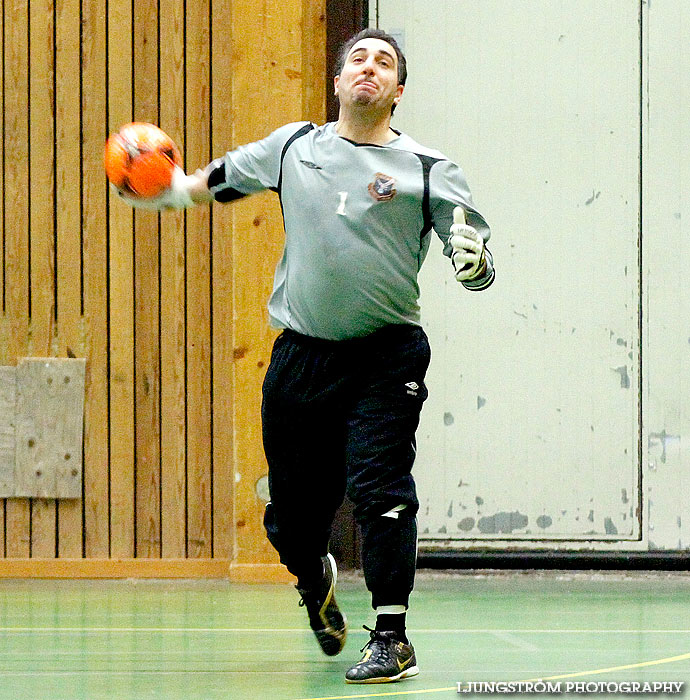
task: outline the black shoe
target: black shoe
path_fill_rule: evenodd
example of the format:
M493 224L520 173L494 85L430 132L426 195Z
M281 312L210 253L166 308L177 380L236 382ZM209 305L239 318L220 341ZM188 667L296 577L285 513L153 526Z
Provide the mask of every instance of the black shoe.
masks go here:
M370 640L362 650L365 654L360 661L347 671L345 678L347 683L381 683L398 681L418 674L419 670L416 664L416 658L413 646L396 639L395 633L375 631L365 627L370 633Z
M332 555L328 554L322 558L324 570L324 577L323 582L317 590L311 590L297 589L301 596L300 606L306 606L311 627L323 652L329 656L334 656L341 652L345 643L347 630L345 617L338 608L334 595L334 590L337 578L337 570L335 561Z

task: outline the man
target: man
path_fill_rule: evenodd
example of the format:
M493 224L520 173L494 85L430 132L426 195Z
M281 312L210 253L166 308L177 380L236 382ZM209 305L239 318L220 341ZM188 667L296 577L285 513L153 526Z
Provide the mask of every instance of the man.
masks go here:
M177 169L170 189L147 207L182 207L213 200L227 202L268 187L280 195L286 234L284 253L276 269L269 310L272 325L283 330L275 343L263 387L262 421L271 500L265 511L265 528L283 563L298 578L297 588L322 651L331 656L342 651L347 624L335 601L336 565L327 548L334 515L347 491L362 533L362 559L365 579L377 617L362 659L345 673L347 683L391 682L418 674L415 651L406 635L406 612L415 576L418 501L411 472L415 454L415 433L426 392L424 379L431 355L419 318L417 274L428 249L432 227L438 233L453 264L456 278L469 290L486 289L494 279L492 258L485 246L490 230L474 206L462 172L455 164L390 127L392 113L402 98L407 73L405 58L394 39L380 30L367 29L352 38L342 49L334 85L340 104L338 121L321 126L303 123L285 125L261 141L238 148L191 176Z

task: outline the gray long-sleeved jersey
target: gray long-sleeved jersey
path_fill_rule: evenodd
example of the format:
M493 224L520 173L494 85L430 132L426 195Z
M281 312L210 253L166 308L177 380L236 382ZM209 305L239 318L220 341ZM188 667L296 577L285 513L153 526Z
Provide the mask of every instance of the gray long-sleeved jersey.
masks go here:
M440 153L421 146L403 133L386 145L357 144L336 134L334 122L319 127L305 121L282 126L263 140L237 148L208 166L209 188L218 202L228 201L265 189L272 189L280 195L286 235L283 255L275 270L274 288L268 304L271 325L316 337L337 340L366 335L388 324L420 323L418 273L429 247L432 227L444 243L444 253L450 257L449 233L455 206L460 205L466 210L467 220L488 241L490 233L487 223L474 207L464 175L458 166ZM494 279L492 256L487 250L487 272L481 278L463 283L467 289L485 289Z

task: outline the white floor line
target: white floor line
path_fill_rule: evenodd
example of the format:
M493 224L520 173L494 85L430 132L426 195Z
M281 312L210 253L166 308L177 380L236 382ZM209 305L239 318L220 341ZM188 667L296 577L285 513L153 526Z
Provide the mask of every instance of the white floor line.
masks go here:
M517 648L528 651L541 651L541 648L523 639L511 632L499 631L498 630L491 633L495 637Z
M251 634L311 634L311 630L307 628L228 628L154 627L56 627L0 626L0 634L15 633L166 633L174 634L185 633L214 633L219 634L228 633ZM408 628L409 634L479 634L502 635L537 634L684 634L690 635L690 629L604 629L600 628L566 629L542 629L538 628L522 629L461 628L457 629L437 628ZM348 634L363 635L369 634L363 630L348 630Z

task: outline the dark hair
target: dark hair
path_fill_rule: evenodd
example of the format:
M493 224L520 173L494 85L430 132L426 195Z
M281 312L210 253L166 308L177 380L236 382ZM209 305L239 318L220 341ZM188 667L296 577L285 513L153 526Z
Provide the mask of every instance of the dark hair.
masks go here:
M407 74L406 59L395 38L384 31L376 28L366 28L349 39L342 47L338 55L335 70L335 75L340 75L347 59L347 57L353 46L362 39L371 38L379 39L391 45L396 52L398 64L398 84L405 85ZM393 105L392 112L395 108L395 105Z

